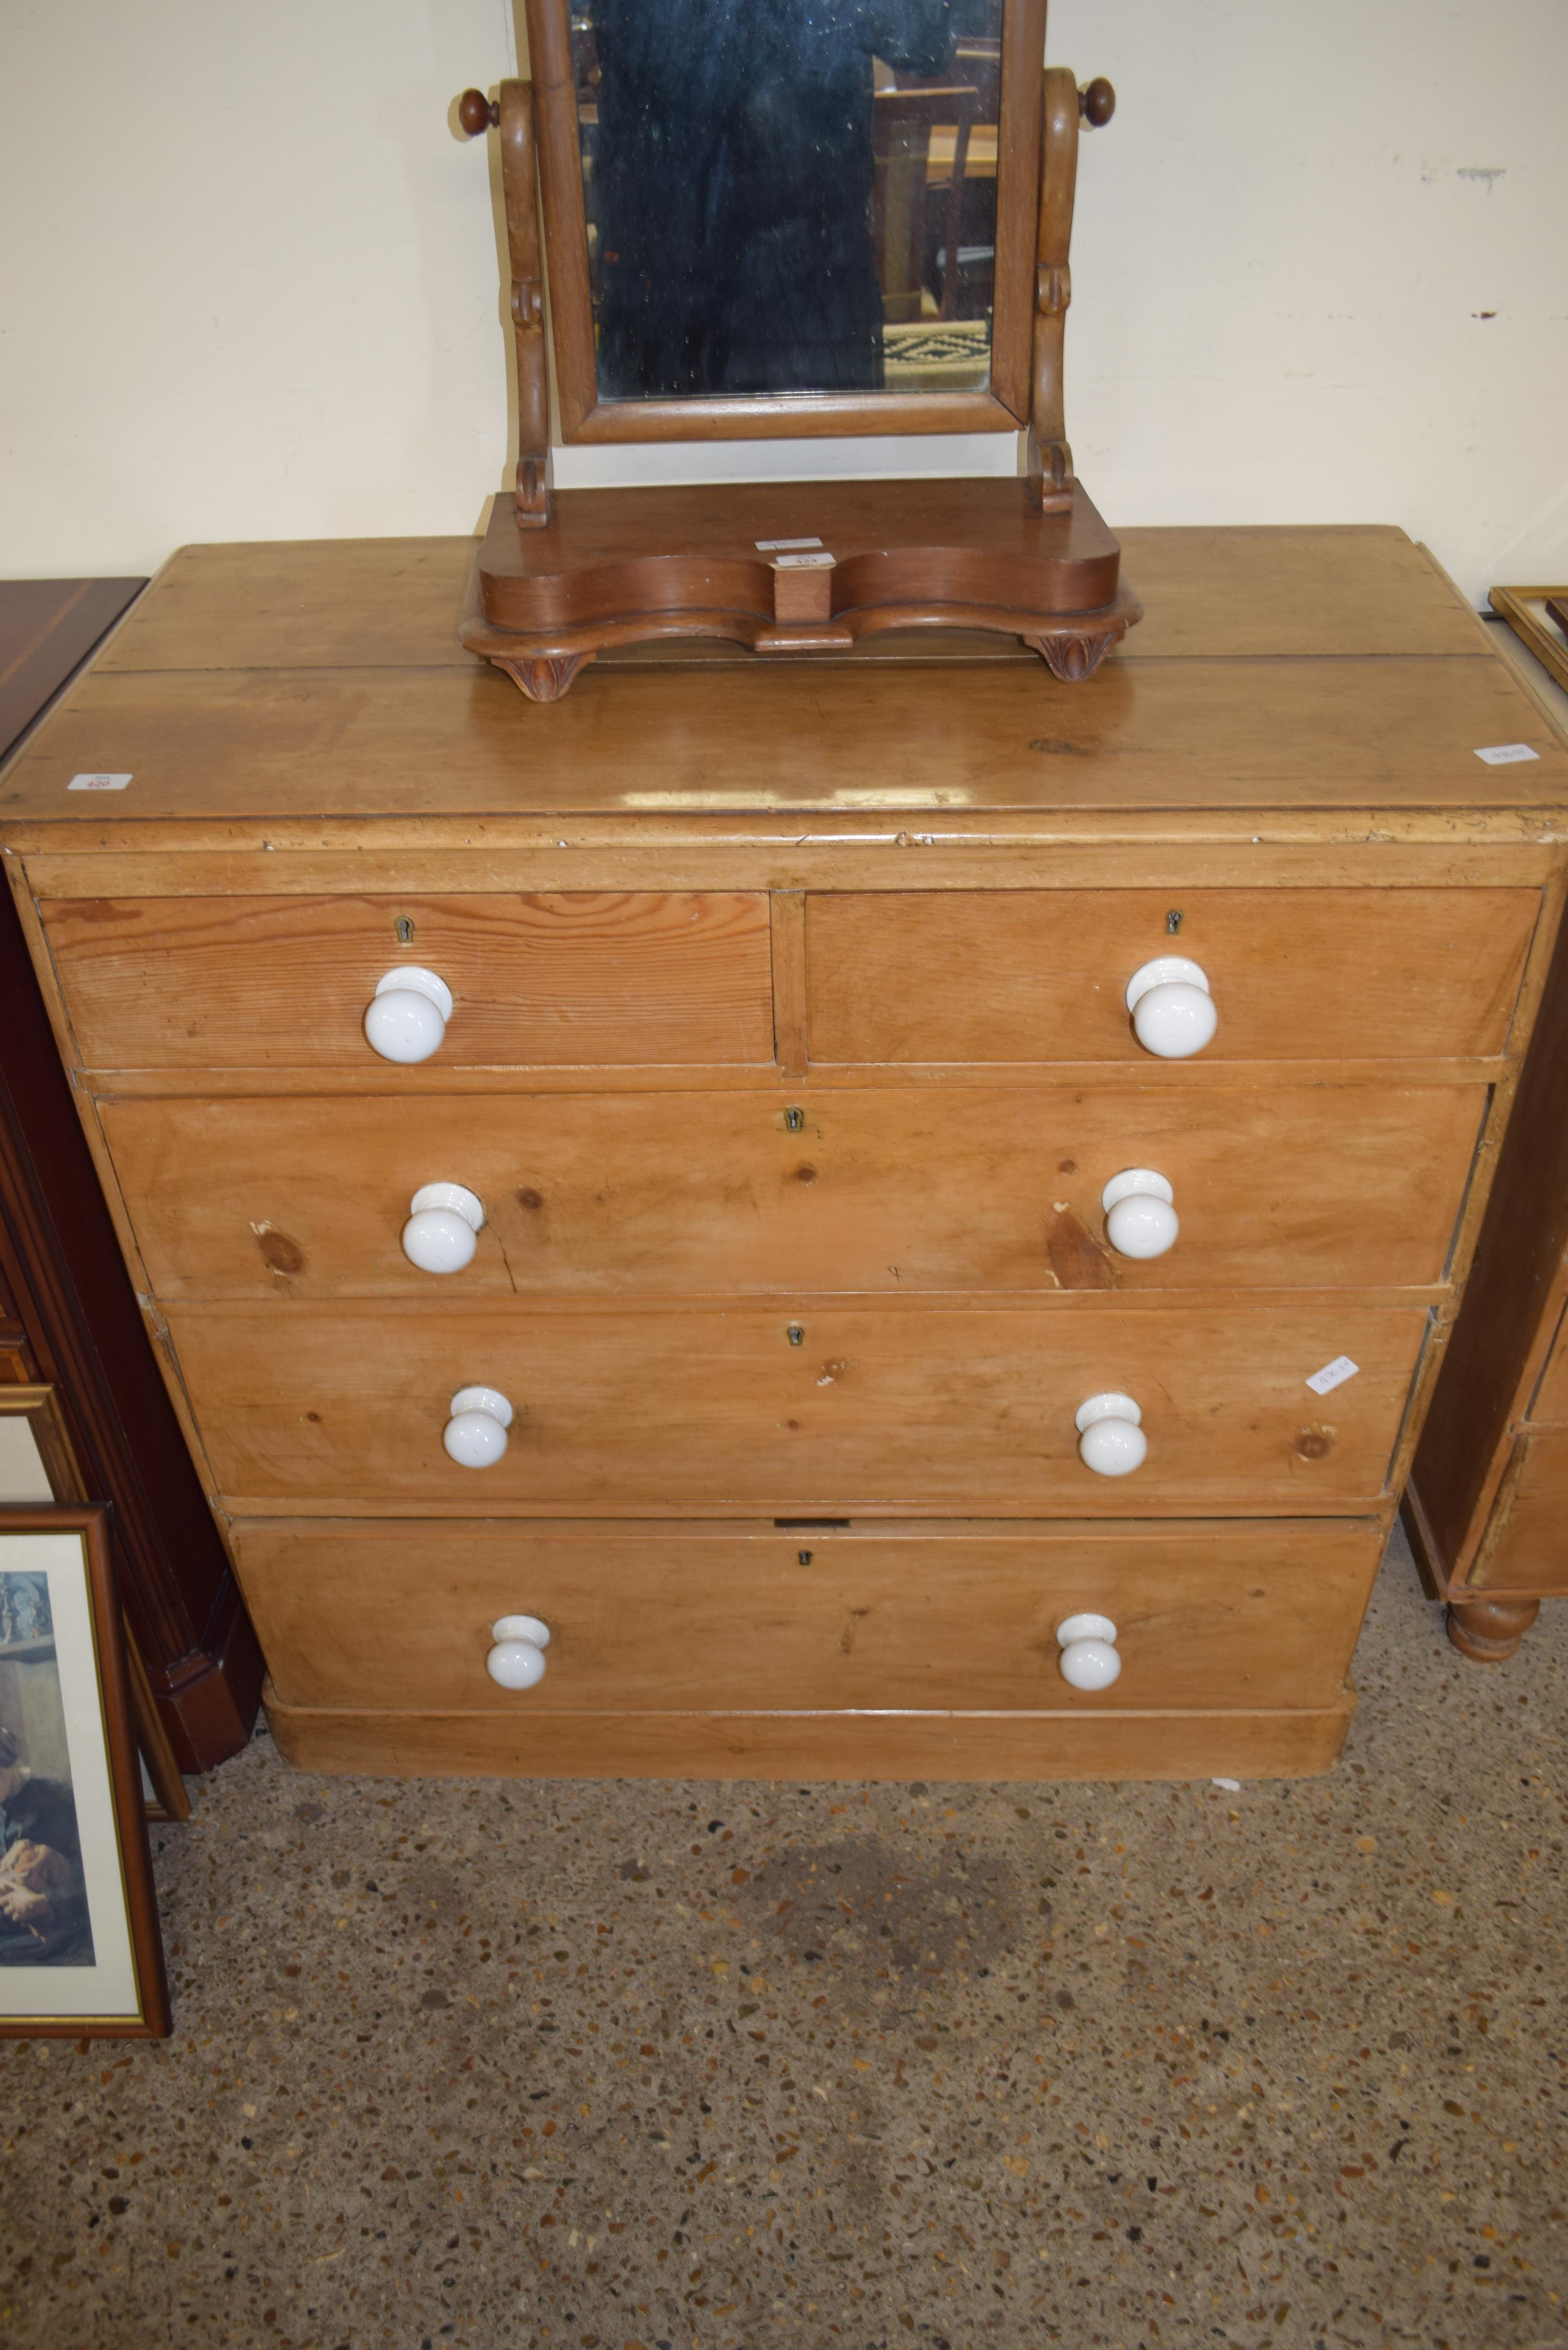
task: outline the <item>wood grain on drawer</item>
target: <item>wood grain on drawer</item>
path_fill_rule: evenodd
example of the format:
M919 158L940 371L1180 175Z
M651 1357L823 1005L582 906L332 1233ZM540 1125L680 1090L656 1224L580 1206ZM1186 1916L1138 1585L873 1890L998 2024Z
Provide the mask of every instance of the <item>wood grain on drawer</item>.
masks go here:
M431 1066L754 1063L773 1060L769 901L761 892L503 894L400 899L331 897L50 900L42 910L84 1066L104 1068L327 1066L383 1069L361 1032L364 1011L384 972L414 962L436 972L452 991L455 1010Z
M819 1064L969 1064L1109 1060L1150 1065L1133 1035L1124 996L1127 980L1148 960L1177 952L1204 968L1219 1013L1218 1035L1196 1061L1376 1059L1498 1054L1503 1047L1540 901L1533 889L1238 889L1215 891L1088 890L813 895L806 907L808 1055Z
M1085 1089L795 1090L798 1132L776 1100L756 1093L448 1097L440 1098L106 1100L100 1113L151 1281L161 1297L404 1295L469 1300L527 1292L554 1294L936 1291L1417 1285L1439 1281L1485 1102L1483 1088L1269 1087L1224 1095L1126 1086ZM411 1266L398 1243L414 1192L430 1180L460 1181L481 1197L487 1217L471 1264L440 1283ZM1136 1166L1163 1173L1174 1188L1181 1232L1167 1255L1139 1263L1107 1247L1100 1197L1109 1176Z
M1382 1544L1376 1522L1232 1522L1148 1525L805 1531L758 1527L248 1520L237 1529L238 1568L280 1698L297 1706L490 1710L513 1713L800 1710L1216 1707L1324 1707L1340 1693ZM1087 1608L1115 1620L1124 1669L1110 1690L1090 1696L1071 1689L1060 1673L1056 1625ZM545 1679L525 1693L499 1689L484 1669L492 1622L514 1611L539 1616L552 1631Z
M187 1306L170 1315L173 1341L219 1484L233 1503L420 1505L456 1511L822 1510L837 1516L868 1504L940 1512L1136 1516L1199 1511L1337 1513L1380 1498L1427 1318L1420 1311L1337 1303L1263 1309L1196 1300L1178 1311L1096 1300L1060 1311L830 1305L591 1312L478 1305L452 1310L348 1304L282 1315L272 1305ZM1078 1460L1074 1416L1080 1402L1104 1390L1126 1391L1142 1406L1149 1458L1132 1476L1096 1476ZM452 1394L472 1382L500 1388L517 1412L505 1457L482 1471L455 1466L441 1447ZM1324 1399L1304 1381L1343 1352L1360 1374Z

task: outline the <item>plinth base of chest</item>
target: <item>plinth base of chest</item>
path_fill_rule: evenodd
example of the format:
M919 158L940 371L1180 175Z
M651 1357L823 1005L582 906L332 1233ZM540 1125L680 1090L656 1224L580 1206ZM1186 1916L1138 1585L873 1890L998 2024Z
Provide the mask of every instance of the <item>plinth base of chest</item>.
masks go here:
M1351 1687L1329 1708L1309 1711L1056 1711L1023 1713L781 1714L556 1713L549 1715L358 1711L289 1706L268 1686L265 1701L272 1733L286 1759L302 1771L372 1776L484 1775L513 1777L836 1781L916 1780L1017 1782L1290 1778L1323 1773L1338 1756L1356 1700Z

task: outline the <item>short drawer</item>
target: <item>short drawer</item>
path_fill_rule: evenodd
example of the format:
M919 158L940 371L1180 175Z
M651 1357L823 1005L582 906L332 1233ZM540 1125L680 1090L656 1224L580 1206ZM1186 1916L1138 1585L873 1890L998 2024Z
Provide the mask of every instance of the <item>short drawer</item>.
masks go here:
M1529 1419L1532 1423L1568 1429L1568 1326L1559 1326L1542 1377L1529 1407Z
M1530 1426L1520 1431L1469 1584L1475 1588L1543 1593L1568 1592L1568 1426Z
M1533 889L1383 889L1091 890L812 895L805 908L809 1058L822 1065L1150 1062L1133 1032L1125 997L1128 980L1151 960L1176 953L1200 965L1218 1011L1218 1030L1194 1063L1490 1055L1502 1050L1541 900Z
M429 1067L765 1064L774 1058L768 899L763 892L470 895L415 899L328 897L54 900L41 910L84 1066L107 1069L319 1067L392 1072L366 1042L362 1022L379 979L412 964L431 970L452 993L452 1014Z
M236 1529L238 1570L279 1697L291 1705L376 1709L628 1711L1325 1707L1341 1690L1379 1555L1378 1527L1369 1521L871 1529L250 1520ZM1104 1614L1116 1625L1120 1678L1099 1693L1073 1689L1061 1673L1057 1626L1079 1610ZM498 1687L486 1669L492 1624L513 1613L537 1617L550 1631L544 1678L524 1690Z
M476 1305L463 1312L355 1305L296 1310L248 1304L174 1308L169 1325L219 1484L233 1504L417 1506L441 1513L508 1511L853 1513L865 1505L910 1513L1138 1516L1197 1511L1338 1514L1380 1499L1428 1317L1422 1311L1332 1304L1252 1310L1230 1304L1137 1310L1094 1298L1030 1312L834 1305L599 1312ZM1097 1475L1079 1457L1078 1407L1106 1390L1125 1393L1140 1407L1148 1456L1131 1475ZM485 1468L459 1467L443 1448L452 1397L476 1383L500 1391L515 1413L504 1455ZM1360 1368L1325 1397L1305 1381L1344 1354Z
M150 1279L161 1298L400 1296L476 1299L514 1295L838 1293L1399 1286L1440 1281L1485 1102L1483 1087L1378 1088L1364 1086L1193 1094L1183 1088L799 1090L787 1107L754 1092L246 1100L105 1100L99 1111ZM433 1180L459 1183L478 1198L485 1216L468 1263L441 1278L416 1267L399 1243L415 1196ZM1125 1170L1150 1170L1173 1191L1178 1235L1163 1254L1139 1259L1109 1244L1106 1183Z

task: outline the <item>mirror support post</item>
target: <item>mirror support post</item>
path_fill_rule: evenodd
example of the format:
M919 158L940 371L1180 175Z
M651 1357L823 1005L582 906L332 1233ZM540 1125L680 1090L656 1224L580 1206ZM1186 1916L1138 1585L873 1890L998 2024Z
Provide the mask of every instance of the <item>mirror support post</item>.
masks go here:
M1043 75L1044 137L1037 250L1031 413L1027 445L1028 476L1033 494L1044 511L1065 510L1073 505L1073 456L1065 435L1064 389L1064 320L1071 297L1069 258L1075 187L1080 104L1075 74L1064 68L1050 68Z
M504 206L511 277L510 306L514 335L518 407L518 456L514 503L516 524L523 528L545 527L550 520L551 489L548 387L533 91L528 81L508 80L500 83L497 106Z

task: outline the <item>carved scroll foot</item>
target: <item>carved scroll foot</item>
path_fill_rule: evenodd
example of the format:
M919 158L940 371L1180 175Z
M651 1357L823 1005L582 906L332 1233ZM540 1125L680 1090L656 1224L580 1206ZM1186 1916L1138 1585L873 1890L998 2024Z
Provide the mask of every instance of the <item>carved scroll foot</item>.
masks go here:
M1023 640L1042 656L1055 677L1063 682L1084 681L1093 675L1106 652L1125 635L1128 619L1121 619L1108 626L1027 636Z
M579 671L595 659L593 652L572 656L531 658L524 656L513 657L491 656L495 665L510 676L522 692L533 702L550 702L564 697Z
M1451 1644L1469 1659L1480 1663L1500 1663L1511 1658L1519 1648L1523 1636L1538 1617L1539 1599L1478 1599L1449 1604L1447 1632Z

